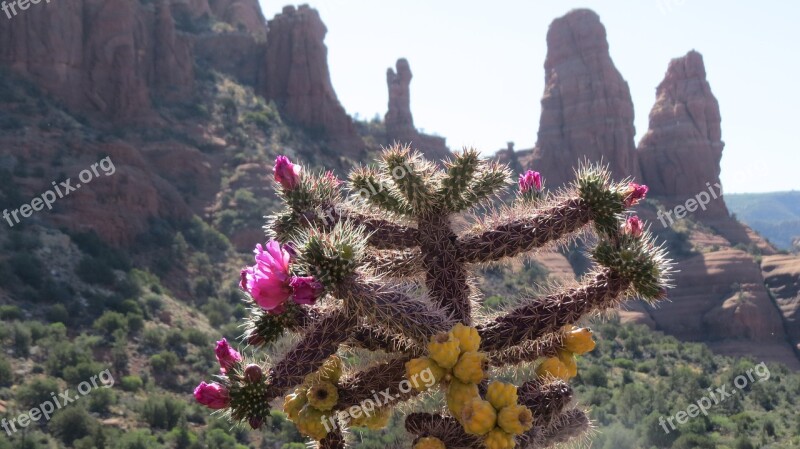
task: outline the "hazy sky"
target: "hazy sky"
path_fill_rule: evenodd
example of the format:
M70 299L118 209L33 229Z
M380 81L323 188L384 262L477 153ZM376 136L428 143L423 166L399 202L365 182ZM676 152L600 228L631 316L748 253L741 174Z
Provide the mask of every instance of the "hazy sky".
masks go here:
M796 133L800 126L796 109L800 101L800 27L800 2L788 1L737 2L704 0L486 1L462 0L316 0L308 3L319 11L328 29L326 41L333 84L346 111L364 118L385 114L388 102L385 72L400 57L408 58L414 77L411 86L412 111L417 128L446 137L451 150L473 145L488 155L514 140L517 149L531 148L536 141L544 82L545 38L549 22L576 7L590 7L598 13L607 30L611 56L630 87L636 112L636 143L647 129L649 111L655 99L655 88L662 79L670 59L695 49L703 54L711 87L721 106L723 139L726 144L722 160L722 180L726 192L756 192L800 189L800 150ZM261 0L267 19L272 18L287 3Z

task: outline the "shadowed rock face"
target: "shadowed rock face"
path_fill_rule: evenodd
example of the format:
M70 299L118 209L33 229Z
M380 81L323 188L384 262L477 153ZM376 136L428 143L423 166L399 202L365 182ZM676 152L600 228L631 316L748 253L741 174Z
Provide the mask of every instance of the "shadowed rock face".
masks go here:
M241 30L246 31L251 34L263 38L267 33L266 21L259 4L257 0L209 0L210 9L217 18Z
M62 5L54 6L42 3L9 20L0 21L0 63L23 75L62 101L71 109L98 113L112 119L136 119L150 115L151 95L184 98L191 92L194 74L190 40L176 33L170 10L165 1L147 6L125 0L77 0Z
M765 284L784 318L787 335L793 345L796 352L800 358L800 258L790 255L772 255L763 258L762 267Z
M611 60L605 29L595 12L584 9L574 10L551 23L547 36L548 51L545 66L545 91L541 102L542 108L538 138L532 161L527 162L527 167L541 172L551 188L573 180L573 168L580 160L603 161L609 164L614 177L620 179L633 175L639 177L634 143L633 106L628 85Z
M719 105L707 81L702 55L694 50L684 56L671 61L664 79L657 88L657 98L649 117L649 129L639 143L639 158L644 179L654 195L660 197L669 205L680 204L719 183L720 161L724 144L721 139L721 122ZM723 198L710 201L706 210L698 210L697 215L708 217L725 217L729 215Z
M269 22L263 78L259 91L266 99L274 101L292 122L310 129L319 131L331 141L332 146L351 155L357 155L362 149L351 118L347 114L338 99L331 83L324 40L327 30L318 13L306 5L298 7L287 6Z
M396 61L396 71L391 68L387 69L387 82L389 99L387 112L384 119L388 143L395 141L412 144L412 146L423 153L429 160L443 160L451 154L443 138L420 133L414 126L413 118L410 108L410 83L413 76L408 61L402 57Z

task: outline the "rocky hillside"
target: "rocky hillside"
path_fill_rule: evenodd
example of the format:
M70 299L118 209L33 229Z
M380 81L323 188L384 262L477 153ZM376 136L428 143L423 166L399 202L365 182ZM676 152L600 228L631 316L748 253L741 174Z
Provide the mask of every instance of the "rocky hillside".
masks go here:
M719 176L723 144L719 104L708 83L702 56L694 50L669 62L663 81L658 85L648 128L638 145L634 146L633 106L628 86L610 58L605 30L597 14L588 10L575 10L553 21L547 35L548 51L545 63L545 86L537 145L531 150L514 150L512 145L498 152L496 158L519 170L532 169L542 172L550 188L558 186L571 179L571 168L576 160L606 161L615 173L632 175L650 187L651 200L639 213L651 223L651 230L667 241L677 262L676 288L670 291L670 301L653 310L642 304L623 315L624 319L636 321L685 339L707 342L720 352L733 355L748 353L800 367L800 341L794 336L800 297L788 286L779 300L771 284L792 285L794 268L800 259L790 256L777 256L778 250L729 214ZM581 272L580 258L568 253L577 274ZM773 265L767 271L766 259Z

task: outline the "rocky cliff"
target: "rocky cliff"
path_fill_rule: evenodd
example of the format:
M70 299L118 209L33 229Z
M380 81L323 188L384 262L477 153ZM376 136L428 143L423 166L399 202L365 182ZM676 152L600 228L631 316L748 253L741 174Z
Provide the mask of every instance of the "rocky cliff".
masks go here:
M724 145L721 139L721 119L719 105L706 78L706 73L702 55L694 50L670 62L664 79L657 88L656 101L649 115L649 128L639 144L638 151L642 174L653 195L658 196L670 207L680 204L701 192L712 190L715 197L707 205L696 212L697 216L712 217L727 217L729 214L721 194L720 173L720 162Z
M275 101L288 118L296 124L318 132L328 137L335 148L348 154L357 155L363 150L363 144L357 136L353 122L340 103L331 83L327 60L327 49L323 42L327 31L317 11L305 5L298 7L287 6L269 22L263 77L257 91L267 99Z
M8 66L26 77L74 110L93 113L117 120L147 119L151 114L151 97L185 98L191 90L194 62L191 56L191 41L185 36L176 32L175 23L164 0L146 5L125 0L77 0L66 4L44 5L30 9L8 21L0 21L0 65Z
M641 207L640 214L672 248L677 264L673 290L669 292L670 300L655 310L642 303L622 313L623 320L643 323L681 338L704 341L720 352L732 355L757 354L767 360L778 360L800 369L797 352L797 301L795 265L798 259L791 256L768 256L776 253L774 247L729 215L721 190L720 161L723 149L720 108L707 80L702 56L696 50L671 61L663 81L659 85L648 128L637 149L634 145L633 108L628 87L611 60L605 30L596 14L588 10L575 10L552 22L547 35L547 59L545 63L545 86L537 145L531 150L515 150L512 143L495 157L518 171L529 168L542 172L551 189L573 178L572 169L580 159L607 162L617 178L631 174L650 187L649 197L659 201L661 213L651 205ZM538 260L552 272L563 272L563 268L545 258ZM767 255L759 267L759 255Z
M402 58L397 60L395 69L387 68L388 104L388 109L384 119L387 143L396 141L412 143L414 147L424 153L426 157L432 160L441 160L446 158L450 153L443 138L421 133L415 128L410 106L410 84L413 76L408 61Z
M586 9L577 9L552 22L547 34L547 55L545 63L545 89L541 104L542 109L537 143L532 156L525 165L544 173L549 186L556 187L573 179L573 165L584 159L607 162L615 178L639 175L634 142L634 113L629 87L611 60L605 29L596 13Z

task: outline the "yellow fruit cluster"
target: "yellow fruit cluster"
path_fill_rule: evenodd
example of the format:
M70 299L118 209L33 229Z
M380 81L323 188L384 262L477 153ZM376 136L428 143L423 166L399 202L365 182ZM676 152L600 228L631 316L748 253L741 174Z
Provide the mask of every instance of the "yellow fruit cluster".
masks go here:
M464 406L461 416L461 421L466 432L484 437L484 445L489 449L512 449L516 446L514 436L521 434L530 429L533 423L533 416L531 410L518 403L517 387L511 384L496 381L489 384L486 394L486 400L476 397Z
M361 415L357 418L352 419L349 423L351 427L365 427L372 430L379 430L384 428L387 426L392 415L392 409L389 407L385 407L377 410L371 411L368 416L366 413Z
M576 354L580 355L591 351L595 348L596 344L593 338L593 334L591 330L587 328L579 328L575 326L568 326L565 328L564 341L564 347L558 351L557 357L550 357L544 360L536 369L536 374L541 377L551 376L565 380L569 380L577 375L577 364L575 358Z
M320 440L326 436L330 427L326 428L325 418L325 412L332 410L338 400L338 390L336 386L342 374L342 363L338 356L333 355L315 372L306 376L303 383L290 394L285 397L284 410L290 420L294 423L301 434Z
M429 370L438 384L441 380L449 381L455 378L464 383L478 384L485 376L485 367L487 363L487 354L478 351L481 340L476 329L459 323L450 332L438 334L432 337L428 345L429 357L417 358L406 363L407 376L413 387L422 392L429 387L420 384L419 379L423 371Z

